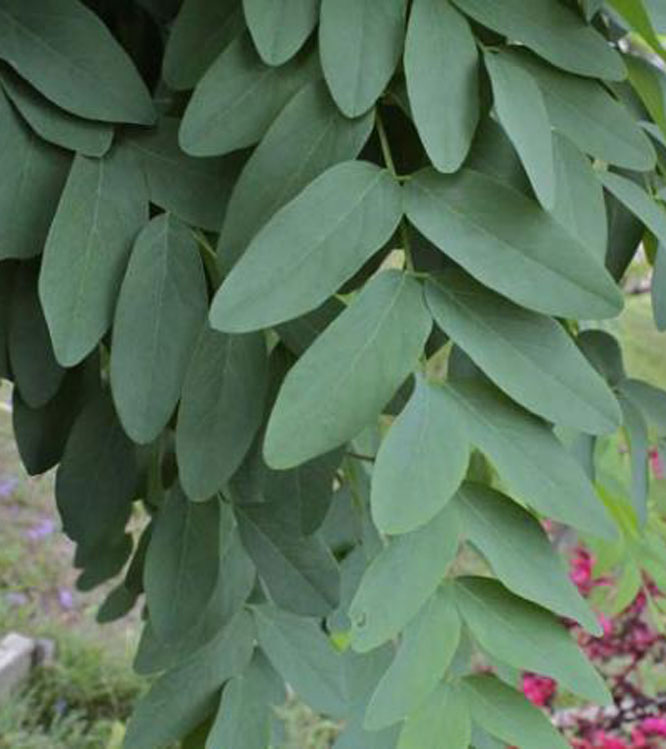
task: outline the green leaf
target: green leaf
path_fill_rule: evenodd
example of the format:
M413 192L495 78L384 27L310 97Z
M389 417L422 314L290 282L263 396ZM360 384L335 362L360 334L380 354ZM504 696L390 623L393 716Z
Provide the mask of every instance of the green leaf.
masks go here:
M245 671L231 679L225 687L217 715L206 741L206 749L266 749L271 744L271 723L273 716L273 707L279 707L286 701L285 684L259 649Z
M598 176L605 188L613 194L629 210L636 215L645 226L662 242L666 242L666 211L662 205L658 203L643 189L633 181L617 174L607 172L598 172Z
M25 79L58 106L78 116L105 121L150 124L154 121L154 111L149 92L128 55L116 41L99 17L77 0L43 0L38 9L22 0L0 0L0 57L5 60Z
M587 318L615 317L622 308L622 296L616 285L594 256L569 234L535 202L503 183L484 174L464 169L453 175L442 175L430 170L420 171L406 186L405 207L408 219L430 240L480 281L510 298L517 303L547 314Z
M431 162L441 172L453 172L459 168L470 147L479 116L478 59L475 39L465 18L455 10L447 0L415 0L412 8L406 37L404 63L409 102L415 125Z
M450 383L445 390L460 407L460 419L467 429L470 441L486 454L518 499L536 508L546 515L595 536L616 538L615 527L580 466L555 437L546 424L516 406L491 385L475 381Z
M556 195L556 181L553 142L546 106L539 87L530 74L518 65L506 54L486 53L484 58L486 68L489 74L493 90L495 110L500 122L517 150L539 202L548 210L554 207Z
M626 376L623 361L622 351L616 338L606 331L589 329L581 332L577 339L577 343L585 355L592 364L607 380L613 386L617 386Z
M11 311L13 299L13 290L16 271L18 267L18 263L13 261L0 262L0 379L11 379L12 375L9 360L9 351L8 347L9 333L11 321Z
M648 456L649 446L648 425L639 406L634 400L629 393L624 392L620 384L619 402L622 408L624 420L623 426L627 438L631 462L631 491L630 498L640 525L644 526L647 520L648 510L649 468Z
M464 695L457 686L441 683L424 703L408 717L401 732L397 749L440 749L444 746L448 749L467 749L471 739L471 720Z
M557 67L579 75L610 80L623 80L627 75L621 56L594 28L584 23L574 11L552 0L531 0L528 14L522 0L504 0L500 5L482 0L453 0L460 9L480 23L516 42L520 42Z
M299 360L287 376L281 388L268 425L264 450L267 463L274 468L289 468L329 451L354 437L373 421L409 374L421 351L431 329L431 320L423 302L421 288L417 281L396 271L385 271L373 278L354 301L324 332Z
M484 650L510 666L546 675L555 679L566 689L596 703L603 704L612 704L612 698L601 677L579 649L566 627L552 614L531 603L512 595L498 582L488 578L474 577L457 577L455 583L455 596L461 615L475 638Z
M442 589L430 598L417 615L405 628L400 645L394 660L374 691L365 716L365 726L371 730L378 730L399 721L419 708L444 677L456 651L460 639L461 623L451 591Z
M653 314L656 328L660 331L666 330L666 245L659 244L655 261L653 268L653 274L651 286L651 291Z
M620 385L620 390L634 401L640 409L644 417L656 430L660 437L666 436L666 391L641 380L629 378L622 381Z
M253 607L259 644L274 667L304 701L317 711L335 716L345 715L347 711L342 668L342 656L333 646L326 636L317 620L302 618L269 605Z
M0 191L0 259L10 258L27 259L41 253L71 163L66 153L42 141L23 123L1 89L0 91L0 168L2 175L2 187Z
M552 213L556 220L587 249L603 262L605 258L608 239L608 225L603 192L589 159L566 137L557 132L553 132L553 141L555 160L556 185L555 202Z
M282 65L294 56L303 45L317 23L319 12L320 0L242 0L246 22L260 56L266 64L275 66Z
M162 71L165 80L169 87L177 91L194 88L200 78L223 50L242 31L244 24L240 0L185 0L178 15L172 25L165 49Z
M267 66L258 58L248 34L244 34L232 42L212 64L198 83L185 112L180 130L180 144L183 150L193 156L205 156L222 155L251 145L260 140L285 104L315 74L314 57L310 54L300 55L287 64L278 68Z
M80 119L55 106L8 69L1 69L0 74L0 81L5 92L21 115L39 137L58 146L90 156L100 157L110 148L114 130L108 124Z
M67 440L75 420L86 402L95 396L99 387L99 360L92 356L91 360L66 373L61 386L53 398L41 408L31 408L22 398L17 387L12 391L12 425L19 455L27 473L32 476L44 474L61 460Z
M65 371L56 361L37 291L37 268L32 265L22 264L17 270L14 282L9 338L9 357L15 385L24 401L32 408L39 408L51 400L60 387Z
M101 544L97 544L94 549L88 548L84 559L79 560L79 554L81 546L77 547L77 555L75 559L75 567L83 569L76 581L76 589L82 592L88 592L117 576L126 564L132 553L133 543L131 535L121 532L120 535L108 535Z
M660 69L641 57L626 55L624 59L628 69L630 82L633 88L639 96L652 118L660 130L662 135L666 135L666 103L665 99L666 89L664 75Z
M610 4L630 25L662 60L666 61L666 52L653 26L652 20L645 3L641 0L608 0Z
M212 330L205 324L192 355L184 382L176 430L176 453L178 461L180 481L187 495L194 500L205 499L220 490L238 468L249 448L262 422L268 375L266 345L262 335L230 336Z
M143 177L138 167L122 150L114 149L100 161L76 155L47 238L39 283L39 292L58 361L65 366L71 366L83 360L96 345L111 324L117 296L135 235L148 218L148 204Z
M120 292L115 314L110 372L111 386L120 419L129 436L137 443L149 443L158 436L170 418L180 396L186 371L207 311L206 280L196 244L188 228L168 214L162 214L151 221L142 231L136 241Z
M123 431L114 411L110 396L105 390L86 405L76 420L67 441L64 454L56 475L55 494L65 533L74 541L85 546L86 550L94 550L108 538L122 533L131 511L131 507L138 481L138 469L134 447Z
M272 124L246 164L233 189L218 246L220 261L224 268L231 268L257 233L278 210L293 199L314 180L329 168L340 162L356 157L367 140L373 127L373 112L352 121L342 115L333 102L323 81L315 80L302 88L287 104Z
M467 676L462 682L462 688L473 719L491 734L510 744L519 744L522 749L568 749L569 745L555 729L547 717L521 694L504 684L495 677L485 675Z
M175 640L164 641L157 636L149 620L144 627L133 666L136 672L142 675L149 675L179 666L211 642L239 611L249 596L256 579L255 569L241 542L237 528L231 524L233 518L230 512L223 509L219 558L219 570L215 589L196 625Z
M459 434L450 405L440 388L417 376L415 389L407 405L395 422L382 444L377 456L373 473L371 498L372 514L375 523L381 532L391 534L406 533L423 525L435 516L452 497L464 477L469 459L469 450L464 434Z
M134 150L143 169L146 179L151 202L175 214L185 221L207 230L220 231L232 189L244 162L243 154L235 154L223 158L195 159L183 153L178 144L178 129L180 120L172 117L164 117L159 120L156 129L135 132L124 142Z
M522 597L535 602L561 615L577 621L593 634L601 634L600 626L591 610L569 578L568 572L561 558L555 551L537 519L507 497L481 484L465 482L452 502L458 513L463 533L488 561L496 575L509 590ZM529 559L529 565L525 565L525 559Z
M303 354L317 338L345 308L345 304L336 297L332 297L321 306L306 315L278 326L276 330L281 339L290 351L298 355Z
M236 510L241 538L272 598L282 608L303 616L326 616L335 608L339 600L340 578L337 563L321 537L317 535L306 536L302 533L298 519L286 514L280 505L265 503L254 505L238 506Z
M292 201L276 213L256 236L222 285L211 307L211 325L227 332L245 332L259 329L297 317L316 308L361 268L366 261L391 238L402 215L401 187L390 173L367 162L349 161L333 167L320 176Z
M352 645L358 652L366 652L393 638L415 617L419 610L432 595L443 580L448 566L458 552L459 528L455 512L447 507L426 525L413 532L391 539L386 547L371 563L364 575L349 610L349 615L352 621Z
M128 724L124 745L125 749L152 749L170 744L185 736L216 708L220 688L225 682L244 671L252 656L255 634L252 618L247 611L240 611L216 638L194 656L178 667L169 671L153 684L148 694L139 701Z
M341 111L348 117L355 117L364 113L373 106L384 90L393 74L403 50L406 9L406 0L385 0L380 4L372 0L322 0L319 34L319 43L322 69L333 97Z
M220 544L220 500L216 497L205 503L190 503L179 486L175 485L168 494L158 513L147 552L144 577L147 601L152 624L158 637L168 641L176 639L195 626L213 595L218 580Z
M660 34L666 33L666 9L659 0L644 0L643 4L649 15L653 26L656 32Z
M428 281L426 299L436 322L501 389L530 410L556 423L563 423L587 433L602 434L614 431L621 423L620 410L614 395L603 379L586 360L562 326L553 319L527 310L489 290L458 269L451 269L440 276L437 282Z
M534 57L522 51L509 54L533 75L541 89L552 127L566 136L584 152L612 164L629 169L644 171L653 169L656 159L656 153L650 141L625 106L612 97L600 83L567 74L544 64Z

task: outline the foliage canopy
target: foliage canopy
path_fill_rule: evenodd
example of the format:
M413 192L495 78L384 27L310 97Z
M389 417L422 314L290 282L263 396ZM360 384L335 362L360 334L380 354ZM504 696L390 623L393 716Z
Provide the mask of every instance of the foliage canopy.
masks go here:
M13 421L20 454L31 475L57 466L56 493L65 531L75 544L82 590L120 576L99 614L104 622L127 614L144 594L145 625L135 664L138 672L159 675L129 724L126 749L158 749L176 740L207 749L270 749L280 732L271 707L285 700L285 682L311 707L345 724L335 749L485 749L514 743L525 749L559 749L565 741L515 687L520 669L550 675L582 698L605 703L610 694L561 621L562 616L598 633L596 616L577 592L540 522L545 518L574 528L617 566L648 571L660 585L666 581L666 554L647 468L649 442L666 437L666 392L627 376L608 322L622 311L621 278L642 241L654 268L654 323L666 329L666 80L658 35L666 26L658 1L611 0L0 0L0 376L13 382ZM624 439L632 478L625 492L612 473ZM145 528L127 524L140 502ZM482 657L496 675L476 673Z

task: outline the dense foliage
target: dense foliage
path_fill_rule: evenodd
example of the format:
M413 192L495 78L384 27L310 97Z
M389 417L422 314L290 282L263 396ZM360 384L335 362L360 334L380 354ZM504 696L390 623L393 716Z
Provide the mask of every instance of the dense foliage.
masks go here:
M660 0L86 0L0 0L0 376L13 381L13 420L20 452L29 474L57 467L56 497L65 532L75 543L81 590L123 575L98 614L102 622L123 616L141 599L146 619L135 668L159 676L136 710L126 736L127 749L156 749L179 739L205 749L266 749L279 741L272 707L285 701L285 683L307 704L344 725L335 749L487 749L509 744L528 749L558 749L567 741L518 688L522 671L556 680L560 688L599 705L612 702L609 690L569 633L572 621L595 636L603 633L595 612L575 587L542 524L545 519L581 533L601 566L621 580L612 600L594 602L611 613L622 612L648 579L666 590L663 503L648 472L648 450L666 436L666 393L627 375L608 323L624 306L619 282L641 242L652 265L655 325L666 328L666 88L658 34L666 25Z

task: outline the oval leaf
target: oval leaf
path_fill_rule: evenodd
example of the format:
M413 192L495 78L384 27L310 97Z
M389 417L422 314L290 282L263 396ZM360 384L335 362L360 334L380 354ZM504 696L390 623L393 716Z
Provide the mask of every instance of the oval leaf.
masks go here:
M339 162L355 158L369 137L374 121L373 112L352 121L342 115L333 102L323 81L317 80L305 86L290 100L270 127L248 161L233 189L218 246L219 259L224 268L231 268L257 233L277 211L295 197L322 173Z
M181 484L189 497L194 500L206 499L222 488L239 466L261 424L267 384L267 357L263 335L229 336L212 330L206 325L200 336L188 367L183 389L176 431L176 450Z
M131 439L141 444L151 442L166 425L179 399L187 367L207 310L206 281L196 245L189 229L168 214L163 214L150 222L137 238L121 289L115 314L110 371L110 383L121 421Z
M590 434L605 434L617 429L621 421L620 408L610 388L587 361L561 325L550 317L543 316L520 307L489 290L459 270L451 270L442 275L437 282L428 281L426 299L436 322L499 387L524 406L555 423L562 423Z
M626 70L620 55L595 29L585 23L574 11L552 0L530 0L529 13L526 12L523 0L503 0L501 4L480 0L454 0L455 4L465 13L489 28L525 45L557 67L579 75L610 80L623 80L626 76Z
M290 468L333 449L354 437L375 419L409 374L423 347L431 328L431 320L424 305L420 285L414 279L395 271L385 271L372 279L357 298L324 332L300 359L284 380L268 425L264 450L267 463L273 468Z
M158 637L168 641L183 635L197 624L212 596L218 581L220 545L220 500L215 498L205 503L190 503L179 487L175 486L168 494L157 515L147 551L144 575L147 602L151 623Z
M364 113L376 102L391 78L402 53L407 0L382 0L381 4L373 0L322 0L319 36L319 43L322 68L333 97L342 112L349 117L355 117Z
M622 295L610 276L594 256L572 237L546 212L536 203L500 181L481 173L463 169L455 175L440 175L431 170L420 171L406 186L405 207L408 217L423 234L480 281L520 304L546 314L586 318L615 317L623 307Z
M399 738L397 749L439 749L444 746L448 749L467 749L471 739L471 721L465 698L458 688L449 684L441 683L424 703L407 718Z
M318 19L320 0L242 0L246 21L259 55L266 64L275 66L283 64L295 55L313 30Z
M395 637L415 616L443 580L446 570L458 551L459 537L459 528L455 512L447 507L427 524L416 531L391 539L387 547L377 555L365 572L348 612L352 622L352 642L354 649L360 652L367 652Z
M553 143L548 114L541 91L531 75L503 54L485 53L485 65L490 77L493 91L495 110L500 121L519 154L535 193L542 205L548 210L554 207L556 187Z
M395 422L382 444L377 456L373 472L371 496L372 516L379 530L385 533L394 534L409 532L426 523L440 511L453 495L464 477L469 458L469 448L464 434L460 434L456 426L455 415L441 389L417 377L416 387L407 405Z
M540 512L593 535L611 538L616 536L615 527L580 466L542 421L522 410L491 385L481 382L467 380L448 384L446 391L459 404L461 419L467 430L470 441L486 453L506 484L514 491L519 499L537 508Z
M111 324L117 296L135 235L148 218L148 204L143 177L137 165L126 153L116 148L101 160L94 160L76 155L47 239L39 282L39 292L58 361L65 366L77 364L93 349Z
M391 238L401 217L401 189L389 172L366 162L350 161L333 167L315 180L297 197L277 213L257 235L221 287L211 307L211 325L227 332L245 332L260 329L295 318L316 308L330 296Z
M300 56L280 68L266 66L258 57L248 36L244 34L233 41L212 64L197 85L185 112L179 134L180 145L185 152L193 156L205 156L222 155L251 145L260 140L279 112L296 91L314 74L313 55Z
M452 7L448 0L415 0L412 6L406 40L404 62L409 103L417 130L432 163L441 172L453 172L459 168L469 150L479 117L478 58L475 39L465 18ZM440 94L446 90L446 97Z
M81 117L106 121L150 124L154 121L155 115L149 92L128 55L114 38L100 18L78 0L41 0L38 13L32 5L19 0L0 0L0 56L45 96L60 107Z

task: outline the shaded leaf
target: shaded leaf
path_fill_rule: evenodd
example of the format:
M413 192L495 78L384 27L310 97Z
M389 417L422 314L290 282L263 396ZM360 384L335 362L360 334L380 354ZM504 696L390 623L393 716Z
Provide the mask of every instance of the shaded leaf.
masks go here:
M148 205L143 178L137 165L121 150L114 148L103 159L95 160L76 155L47 238L39 282L39 292L58 362L66 366L77 364L93 349L111 324L117 296L135 235L148 219Z
M471 737L471 721L465 698L458 688L449 684L441 683L424 703L407 718L401 732L397 749L439 749L444 746L448 749L468 749Z
M53 104L8 70L0 70L0 81L5 92L19 112L35 133L45 140L58 146L82 153L87 156L101 157L110 147L113 135L113 128L107 124L78 118Z
M339 602L340 577L337 563L321 538L317 535L304 536L296 519L285 514L280 505L267 504L239 506L236 511L242 540L254 562L273 600L282 608L303 616L326 616Z
M338 163L356 157L368 138L373 126L373 112L354 120L349 120L340 113L331 98L323 81L315 80L296 93L276 118L249 159L233 189L218 247L220 261L224 268L230 268L241 255L255 235L277 211L294 198L324 171Z
M119 416L129 436L137 443L147 443L156 438L169 420L180 396L187 367L207 312L207 296L204 272L195 242L188 228L169 214L162 214L146 225L137 238L121 288L115 313L110 372L110 381Z
M99 17L77 0L43 0L38 10L21 0L1 0L0 5L0 56L45 96L60 107L81 117L106 121L151 124L154 119L154 111L149 92L128 55L116 41Z
M205 610L214 592L218 578L220 545L220 502L217 497L205 503L190 503L177 485L171 489L158 513L147 551L144 579L151 623L158 637L168 641L178 638L195 626Z
M198 83L185 112L179 134L180 144L184 151L193 156L205 156L222 155L250 145L260 140L279 112L291 97L315 73L312 55L301 55L286 65L278 68L267 66L258 58L248 35L244 34L232 42L211 65Z
M178 129L180 120L172 117L162 117L159 121L156 129L134 133L125 142L135 150L145 175L151 202L175 214L185 221L207 230L219 231L225 214L229 197L244 161L243 156L236 154L223 158L195 159L182 152L178 143Z
M262 335L230 336L214 331L205 325L192 355L184 382L176 430L176 450L181 484L190 498L196 500L205 499L221 489L239 467L251 444L262 422L268 375L266 345Z
M0 168L2 175L2 186L0 190L0 259L11 258L25 259L41 254L71 162L66 153L45 143L24 124L8 100L4 92L0 89Z
M166 83L174 90L192 89L208 68L225 48L240 32L244 25L240 0L185 0L171 28L165 51L162 72Z

